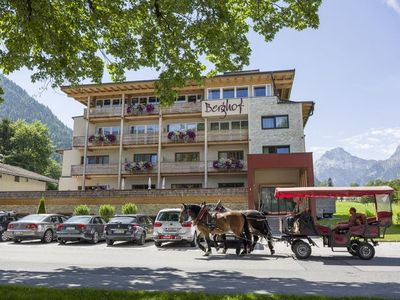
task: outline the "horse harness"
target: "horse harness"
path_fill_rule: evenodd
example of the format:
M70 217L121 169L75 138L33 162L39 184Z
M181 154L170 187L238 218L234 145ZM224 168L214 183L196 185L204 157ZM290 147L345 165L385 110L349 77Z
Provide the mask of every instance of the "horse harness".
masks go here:
M211 231L214 231L212 230L217 229L217 224L216 226L217 220L217 212L210 213L208 208L206 207L208 206L203 206L197 216L193 222L193 223L195 226L199 224L200 224L206 227Z

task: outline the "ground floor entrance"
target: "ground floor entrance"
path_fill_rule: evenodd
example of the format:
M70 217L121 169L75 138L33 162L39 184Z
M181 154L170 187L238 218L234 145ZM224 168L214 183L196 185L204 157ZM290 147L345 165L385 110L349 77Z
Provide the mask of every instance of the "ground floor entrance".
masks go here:
M280 199L274 197L275 187L261 187L259 192L258 209L260 211L267 212L270 214L285 214L294 210L295 206L295 202L291 199L284 199L280 198Z

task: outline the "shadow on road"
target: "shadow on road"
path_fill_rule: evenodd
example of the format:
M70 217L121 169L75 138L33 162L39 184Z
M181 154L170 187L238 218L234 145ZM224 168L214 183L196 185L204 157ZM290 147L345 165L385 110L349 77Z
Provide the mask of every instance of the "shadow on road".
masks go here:
M312 281L296 278L281 278L277 277L265 278L244 275L239 272L230 272L222 270L212 270L208 272L188 272L175 268L165 268L153 269L141 267L135 268L131 267L115 268L98 268L92 269L73 266L66 268L58 269L54 272L41 272L2 270L0 274L0 284L15 284L44 286L61 288L76 287L146 290L199 291L223 293L244 293L249 292L306 295L319 294L341 296L357 295L361 296L381 296L397 298L400 294L400 283L388 283L374 282L372 276L370 282L361 282L339 281L335 282L319 281Z

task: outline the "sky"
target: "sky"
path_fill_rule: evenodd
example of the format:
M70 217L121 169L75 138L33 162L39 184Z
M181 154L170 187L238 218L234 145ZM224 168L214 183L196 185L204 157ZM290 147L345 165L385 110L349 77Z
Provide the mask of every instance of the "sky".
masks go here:
M320 24L318 30L310 29L299 31L285 29L279 32L271 43L266 43L263 38L253 32L248 35L252 51L249 65L244 69L259 69L263 71L286 69L295 69L296 73L291 96L292 101L315 101L314 115L310 117L305 129L306 141L306 150L314 152L314 159L318 159L324 152L339 146L352 154L365 159L375 159L380 160L389 158L400 143L400 0L324 0L319 12ZM83 114L83 106L56 89L43 90L44 82L30 83L30 73L26 70L21 70L8 76L12 80L22 87L32 96L44 105L48 106L59 119L72 129L73 123L72 117ZM159 75L153 70L144 69L127 73L127 80L154 79ZM106 75L104 81L109 81Z

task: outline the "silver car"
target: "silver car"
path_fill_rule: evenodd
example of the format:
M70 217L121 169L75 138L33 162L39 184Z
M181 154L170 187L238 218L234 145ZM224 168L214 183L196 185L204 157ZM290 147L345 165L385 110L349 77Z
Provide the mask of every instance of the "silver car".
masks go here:
M181 224L179 221L179 217L181 209L162 209L157 215L156 219L154 223L154 227L153 236L156 247L161 247L163 243L167 242L171 242L184 241L189 243L192 247L196 246L197 233L193 225L191 220L187 219Z
M9 235L15 243L19 243L23 240L29 240L40 239L44 243L49 243L53 241L56 237L56 226L64 222L67 218L64 216L56 214L33 214L25 217L17 221L8 224L7 231Z

